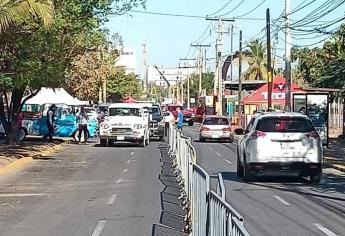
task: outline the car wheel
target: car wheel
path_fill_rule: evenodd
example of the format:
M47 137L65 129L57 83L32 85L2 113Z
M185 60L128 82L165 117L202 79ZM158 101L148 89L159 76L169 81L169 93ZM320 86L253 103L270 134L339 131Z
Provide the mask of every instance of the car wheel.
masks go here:
M237 151L237 176L239 177L243 177L243 168L240 162L239 154Z
M242 167L243 171L243 177L245 181L251 181L253 180L253 176L251 172L250 174L250 170L247 163L245 159L244 158L243 169Z
M190 126L193 126L195 124L193 123L195 122L192 121L188 122L189 127Z
M114 144L114 140L109 140L108 142L108 146L111 146L111 148Z
M22 142L26 137L27 133L26 133L25 129L21 128L19 129L18 130L16 136L16 140L17 138L18 142Z
M159 141L164 141L164 136L160 136L159 139Z
M199 137L199 142L204 142L206 140L202 137Z
M100 139L100 143L101 147L106 147L107 143L107 140L105 139Z
M139 146L141 147L145 147L146 146L146 142L145 137L143 140L139 142Z
M319 174L311 174L310 177L310 182L312 183L316 183L314 184L320 183L322 175L323 174L317 173Z

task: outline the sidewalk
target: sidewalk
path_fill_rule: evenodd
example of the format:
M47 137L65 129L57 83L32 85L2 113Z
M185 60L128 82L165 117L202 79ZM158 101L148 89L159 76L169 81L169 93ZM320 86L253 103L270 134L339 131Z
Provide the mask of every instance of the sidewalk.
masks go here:
M43 140L42 137L27 137L27 139L18 145L14 145L0 144L0 175L19 166L29 163L32 159L39 158L45 155L49 155L49 154L62 148L64 144L68 143L67 139L56 138L53 143L49 143Z
M324 148L324 153L325 163L326 165L341 171L345 172L345 140L343 139L333 138L329 140L329 146L326 148Z

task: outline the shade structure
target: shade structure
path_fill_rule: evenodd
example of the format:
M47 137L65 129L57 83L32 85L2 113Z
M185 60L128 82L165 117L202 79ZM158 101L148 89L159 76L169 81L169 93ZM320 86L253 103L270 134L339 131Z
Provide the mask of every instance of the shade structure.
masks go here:
M25 104L39 104L37 105L46 104L65 104L71 106L76 106L87 105L90 103L87 101L82 101L72 96L62 88L57 88L53 89L51 88L47 88L43 87L38 93L38 94L26 101Z
M285 78L281 76L277 76L273 78L272 99L272 104L275 105L279 104L280 105L285 105L286 82ZM268 85L266 82L266 84L262 86L258 89L249 95L242 99L242 103L245 105L255 105L264 104L268 102ZM294 93L304 93L303 89L300 88L297 84L293 83L291 85L291 92Z

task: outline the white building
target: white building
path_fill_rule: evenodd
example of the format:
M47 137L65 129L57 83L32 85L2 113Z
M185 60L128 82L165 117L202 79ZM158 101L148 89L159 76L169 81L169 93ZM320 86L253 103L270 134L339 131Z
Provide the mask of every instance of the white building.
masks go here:
M172 85L176 84L176 82L186 80L187 76L192 74L196 72L196 68L163 68L158 67L158 71L154 66L149 66L147 70L147 76L149 85L150 84L154 84L158 86L166 87L167 85L163 77L164 76L169 82ZM158 72L160 71L163 75L163 76Z
M129 47L125 47L120 50L120 55L116 63L116 66L124 66L126 70L126 74L132 73L137 74L136 56L136 52L134 48Z

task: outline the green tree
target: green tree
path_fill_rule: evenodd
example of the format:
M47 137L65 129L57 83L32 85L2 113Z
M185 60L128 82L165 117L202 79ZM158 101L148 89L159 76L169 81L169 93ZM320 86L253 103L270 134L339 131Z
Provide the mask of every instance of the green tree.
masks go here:
M210 73L203 73L202 76L202 89L206 89L206 94L213 94L214 86L214 73L208 72ZM190 96L191 98L195 98L197 99L199 95L199 75L197 74L192 74L190 80ZM184 91L187 91L187 83L184 83Z
M258 39L251 41L248 45L249 49L243 53L244 56L244 60L249 64L249 67L245 74L245 79L248 80L265 80L267 77L267 72L266 53L266 49L265 45L259 40Z
M50 25L53 21L53 14L54 10L53 5L51 0L0 0L0 33L5 31L12 26L16 26L36 18L38 19L46 26Z

